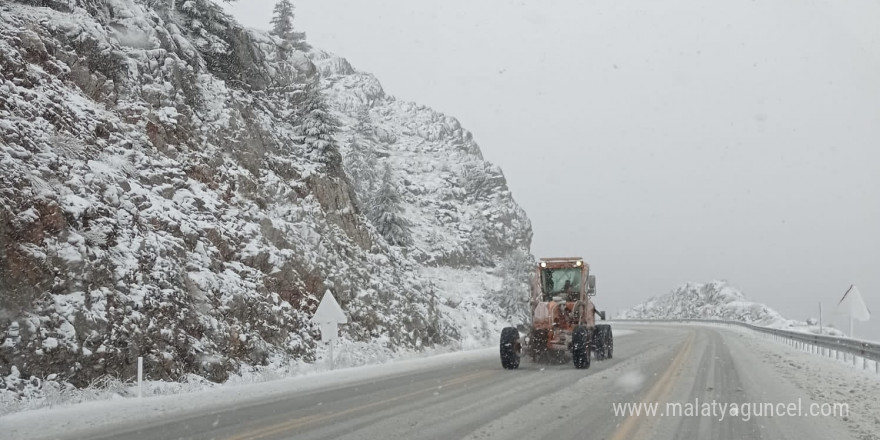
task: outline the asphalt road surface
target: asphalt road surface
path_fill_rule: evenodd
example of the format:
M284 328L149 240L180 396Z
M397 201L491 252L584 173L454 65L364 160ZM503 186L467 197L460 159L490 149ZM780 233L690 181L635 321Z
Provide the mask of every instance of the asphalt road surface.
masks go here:
M518 370L503 370L496 353L450 366L424 369L280 397L264 402L232 405L206 413L197 408L180 414L170 414L164 420L113 428L109 431L75 432L64 438L125 439L215 439L219 440L296 439L599 439L757 439L852 438L841 421L833 417L783 416L736 416L704 413L688 416L664 413L667 402L692 405L705 411L708 402L791 404L801 399L803 411L813 401L752 354L746 338L733 331L703 326L631 325L614 324L615 330L629 329L628 334L616 337L614 359L599 362L594 359L589 370L576 370L570 362L564 365L533 363L525 359ZM658 414L652 416L615 413L614 404L659 402Z

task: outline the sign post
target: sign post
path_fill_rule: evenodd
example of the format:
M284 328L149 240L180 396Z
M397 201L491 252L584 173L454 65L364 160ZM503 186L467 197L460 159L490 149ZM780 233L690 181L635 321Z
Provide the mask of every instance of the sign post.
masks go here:
M865 304L863 299L858 289L855 285L851 285L849 289L845 293L838 304L838 311L846 312L849 316L850 320L850 332L849 337L854 338L854 329L853 320L868 321L870 317L870 312Z
M329 343L329 355L330 369L334 369L333 358L333 341L339 338L337 325L347 323L347 317L330 290L327 290L324 295L311 321L319 327L322 341Z

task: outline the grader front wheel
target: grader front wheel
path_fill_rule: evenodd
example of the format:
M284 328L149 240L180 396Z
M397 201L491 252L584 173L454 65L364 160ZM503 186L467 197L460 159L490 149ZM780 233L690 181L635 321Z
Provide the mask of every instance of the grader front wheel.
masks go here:
M519 333L517 329L513 327L507 327L502 330L500 342L500 355L503 368L508 369L516 369L519 367L520 359L520 348Z
M590 346L591 333L586 326L579 326L574 329L572 340L572 355L575 368L580 369L585 369L589 368L591 359Z

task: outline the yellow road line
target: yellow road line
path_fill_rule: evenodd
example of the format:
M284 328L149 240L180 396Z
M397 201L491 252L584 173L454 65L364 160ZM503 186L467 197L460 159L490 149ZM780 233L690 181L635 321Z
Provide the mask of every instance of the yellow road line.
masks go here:
M641 401L643 405L653 402L659 402L660 397L668 395L672 390L676 382L672 378L675 373L681 370L684 362L689 359L695 337L695 333L691 333L686 341L680 349L673 360L667 368L654 384ZM637 438L636 434L639 428L645 428L639 423L643 416L630 414L620 425L616 432L611 436L609 440L619 440Z
M380 406L428 392L437 390L437 385L424 389L351 408L339 412L315 414L279 423L261 428L253 431L228 438L228 440L256 440L278 434L308 425L325 421L360 411ZM494 372L490 370L482 370L444 382L440 387L455 385L481 378L489 375Z

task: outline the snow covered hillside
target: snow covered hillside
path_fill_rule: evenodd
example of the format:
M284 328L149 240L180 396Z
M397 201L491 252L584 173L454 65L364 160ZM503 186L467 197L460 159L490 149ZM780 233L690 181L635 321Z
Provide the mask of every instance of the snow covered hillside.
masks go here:
M192 373L216 382L261 364L313 361L318 353L317 334L308 321L323 293L331 289L351 319L342 331L346 341L388 351L493 339L504 322L521 320L531 233L529 220L511 197L500 169L484 161L472 136L455 119L386 95L375 77L355 71L345 60L316 50L310 53L282 47L277 37L242 28L210 0L24 0L0 3L0 299L0 395L19 396L24 388L46 382L82 387L108 376L129 380L135 373L136 356L144 356L148 379L176 381Z
M523 288L532 259L528 252L531 241L531 225L524 211L514 202L501 169L484 160L472 134L461 126L457 120L427 107L386 95L377 79L371 74L357 71L343 58L318 51L311 56L321 74L322 84L337 117L344 122L340 145L347 173L366 213L375 223L382 223L379 217L397 209L404 223L403 236L388 237L394 241L407 244L403 251L417 262L416 270L436 287L442 304L455 307L463 301L476 309L488 307L493 314L509 321L519 321L527 318L524 299L528 288ZM469 327L484 325L476 316L458 316L470 322ZM388 205L388 191L399 199L396 207ZM488 303L484 302L485 292L489 292ZM494 331L480 333L494 335Z
M819 333L818 323L814 318L806 322L787 319L776 311L763 304L748 301L743 293L725 281L713 281L708 283L687 283L676 288L667 294L650 299L618 314L617 319L698 319L738 321L761 326L805 332ZM822 333L833 335L844 335L839 330L825 326Z

